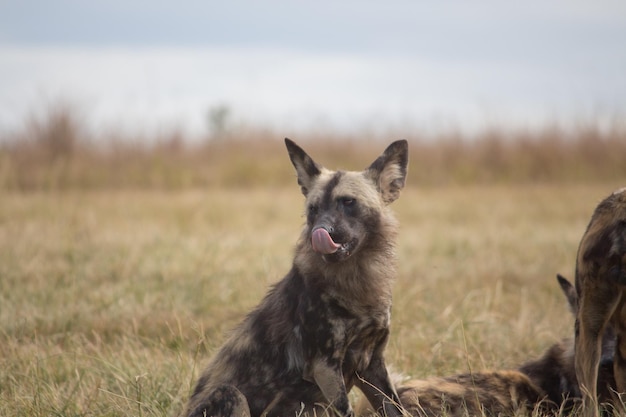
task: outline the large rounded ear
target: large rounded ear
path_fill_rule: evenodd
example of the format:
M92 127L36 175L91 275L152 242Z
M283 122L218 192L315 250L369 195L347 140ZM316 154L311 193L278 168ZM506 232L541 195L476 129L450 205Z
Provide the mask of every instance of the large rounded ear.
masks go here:
M401 190L405 184L408 167L408 142L405 140L398 140L389 145L381 156L380 156L366 169L365 173L376 185L385 203L389 204L398 198Z
M300 147L296 143L285 137L285 144L287 148L290 159L296 170L298 183L301 187L301 191L305 197L321 172L321 167Z
M576 292L575 287L563 276L557 273L557 279L560 286L563 292L567 299L570 310L576 317L579 307L578 300L578 296Z

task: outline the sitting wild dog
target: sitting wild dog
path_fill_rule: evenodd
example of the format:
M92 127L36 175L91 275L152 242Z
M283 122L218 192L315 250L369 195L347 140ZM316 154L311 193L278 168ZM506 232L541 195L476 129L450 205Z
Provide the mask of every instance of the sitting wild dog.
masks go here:
M392 286L395 276L395 241L398 225L387 205L397 199L405 183L408 165L408 144L404 140L393 142L364 172L331 171L318 164L302 149L289 139L285 139L288 154L296 170L298 183L306 199L306 222L295 250L295 257L290 272L272 288L258 306L246 317L216 354L200 378L187 407L188 416L272 416L283 417L335 413L341 416L354 415L347 395L353 386L359 387L374 407L389 416L400 416L399 400L389 377L383 355L389 334Z
M423 380L411 380L395 384L403 408L412 416L421 417L448 416L446 417L531 415L533 412L550 415L558 410L565 411L572 409L580 399L574 364L574 342L572 338L568 338L552 346L538 359L527 362L515 370L487 371L463 374L447 377L436 377ZM601 370L598 387L602 401L610 403L612 399L612 390L615 386L612 374L612 359L615 346L615 339L609 332L603 341L603 347ZM578 301L575 290L571 283L562 276L557 275L560 286L567 298L572 313L576 314ZM358 404L357 411L366 408L365 404Z
M601 364L601 341L609 326L614 330L617 340L614 360L614 375L617 393L626 393L626 188L615 192L600 203L595 210L580 243L577 256L575 285L580 300L580 304L575 328L576 371L582 393L586 416L598 415L598 401L596 389L599 365Z

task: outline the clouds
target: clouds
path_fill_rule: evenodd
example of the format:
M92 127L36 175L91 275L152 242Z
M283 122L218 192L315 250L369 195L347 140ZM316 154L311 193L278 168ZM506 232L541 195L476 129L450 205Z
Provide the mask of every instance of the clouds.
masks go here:
M285 128L326 123L343 128L371 123L408 123L422 125L446 118L466 129L497 121L533 125L555 117L568 120L599 111L612 115L626 112L626 54L622 45L626 35L626 6L620 1L573 1L506 3L484 0L468 2L371 1L309 2L235 0L227 2L179 1L83 2L72 0L50 2L27 0L0 5L0 129L13 126L35 102L63 97L80 102L95 125L118 123L145 128L174 124L199 133L206 129L206 114L213 105L228 105L238 119Z
M39 0L23 0L19 2L4 2L0 7L0 41L14 43L83 45L186 46L272 47L332 52L377 53L382 54L388 51L403 55L412 51L434 53L438 50L450 56L479 53L504 54L511 49L542 49L542 44L535 41L554 41L562 46L587 47L580 42L587 38L591 44L619 42L613 35L625 32L626 5L620 0L583 1L563 0L544 2L536 0L519 3L505 3L492 0L435 2L402 0L383 2L372 0L319 1L313 2L232 0L227 2L184 0L176 1L120 0L96 1L58 0L54 2Z

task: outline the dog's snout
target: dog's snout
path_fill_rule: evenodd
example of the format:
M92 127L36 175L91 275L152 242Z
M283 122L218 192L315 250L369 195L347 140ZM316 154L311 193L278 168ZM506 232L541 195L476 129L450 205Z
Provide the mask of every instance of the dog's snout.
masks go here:
M334 223L331 219L326 216L322 218L313 226L312 230L316 229L321 228L325 229L328 233L332 235L336 230L335 231Z

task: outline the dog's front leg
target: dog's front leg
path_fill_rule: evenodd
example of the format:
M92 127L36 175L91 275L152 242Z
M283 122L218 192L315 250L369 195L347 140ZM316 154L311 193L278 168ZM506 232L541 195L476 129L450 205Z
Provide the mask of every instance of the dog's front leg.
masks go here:
M577 315L575 329L575 371L583 398L584 417L599 417L597 389L598 368L600 364L602 336L608 323L620 301L621 291L615 291L614 287L601 280L591 281L596 276L585 276L586 280L580 279L577 283L582 282L584 286L581 292L579 311ZM618 367L616 360L613 367Z
M397 394L391 382L386 368L383 363L382 365L376 364L375 366L371 366L364 372L360 375L356 382L357 387L363 392L374 409L380 414L384 416L399 416L403 415L401 409L401 404Z
M617 345L614 353L613 370L617 394L620 394L620 400L616 402L616 411L614 415L626 416L626 404L623 399L626 392L626 304L625 295L623 295L615 315L612 320L614 328L613 329L617 336Z
M386 416L402 416L403 414L400 401L395 389L390 380L387 368L384 359L383 354L388 338L388 330L374 350L368 367L359 375L355 383L359 389L363 392L374 409L380 414Z
M329 364L327 360L323 359L316 359L311 366L311 377L320 389L332 408L334 408L338 415L345 417L352 417L354 414L348 398L347 392L340 365L339 364L333 365Z

